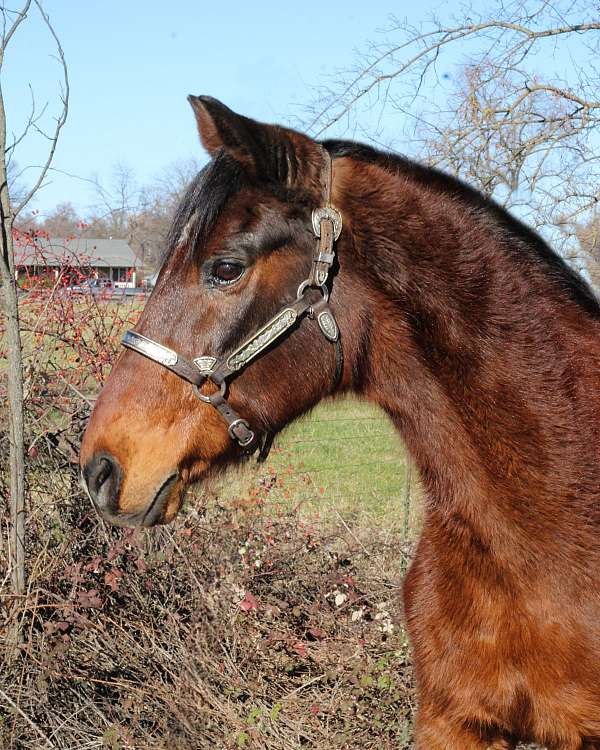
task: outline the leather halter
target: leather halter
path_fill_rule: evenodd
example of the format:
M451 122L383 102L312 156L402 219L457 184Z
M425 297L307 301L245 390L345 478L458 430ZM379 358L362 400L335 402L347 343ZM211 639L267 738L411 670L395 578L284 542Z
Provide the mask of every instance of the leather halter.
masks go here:
M340 212L330 205L332 168L330 155L323 149L325 164L323 183L326 205L312 210L312 228L318 240L313 254L311 270L308 278L299 285L295 302L282 307L268 322L248 338L232 352L219 358L208 355L198 356L191 361L175 351L134 331L127 331L122 340L122 345L154 361L192 384L195 395L202 401L215 407L227 423L229 436L247 453L253 453L258 446L258 441L247 420L243 419L230 405L226 399L228 380L257 357L306 316L315 319L324 338L336 346L336 368L332 391L337 387L343 371L343 356L338 325L328 304L329 292L327 285L331 268L335 259L335 242L341 233L342 219ZM265 460L273 438L265 434L258 459ZM199 388L209 380L220 389L211 395L202 394ZM310 289L318 289L323 296L318 302L311 302L308 298Z

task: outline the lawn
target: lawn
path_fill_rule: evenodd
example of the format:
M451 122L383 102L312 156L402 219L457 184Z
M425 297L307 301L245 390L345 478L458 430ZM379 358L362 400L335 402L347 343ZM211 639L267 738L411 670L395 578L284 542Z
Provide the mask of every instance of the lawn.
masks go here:
M413 536L419 527L418 495L419 489L415 472L408 459L402 442L386 415L376 407L353 398L326 400L307 416L294 422L278 436L267 462L260 467L251 462L236 475L225 477L213 490L221 497L251 496L259 487L268 494L269 502L300 506L306 514L337 517L362 524L372 523L404 531L404 536Z

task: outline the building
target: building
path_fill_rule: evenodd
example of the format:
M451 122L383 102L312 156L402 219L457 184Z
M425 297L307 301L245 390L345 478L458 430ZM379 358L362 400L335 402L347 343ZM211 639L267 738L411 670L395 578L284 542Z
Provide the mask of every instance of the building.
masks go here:
M33 241L29 235L15 235L15 264L18 276L38 277L44 275L52 276L56 279L60 276L66 284L79 282L82 276L89 278L106 278L111 280L116 287L136 287L138 271L141 264L125 240L119 239L72 238L65 239L36 237Z

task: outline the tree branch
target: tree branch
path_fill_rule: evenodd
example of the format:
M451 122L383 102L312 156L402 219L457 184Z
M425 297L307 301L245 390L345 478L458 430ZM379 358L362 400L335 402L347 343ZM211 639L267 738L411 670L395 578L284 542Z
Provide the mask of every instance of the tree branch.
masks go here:
M39 0L33 0L39 11L50 33L55 41L63 73L63 87L61 98L63 106L60 114L57 119L55 129L50 139L50 146L47 158L39 173L38 177L31 188L13 211L13 221L27 205L41 186L47 174L53 160L60 133L66 121L68 113L69 97L70 93L68 71L65 57L61 44L48 16L41 5Z

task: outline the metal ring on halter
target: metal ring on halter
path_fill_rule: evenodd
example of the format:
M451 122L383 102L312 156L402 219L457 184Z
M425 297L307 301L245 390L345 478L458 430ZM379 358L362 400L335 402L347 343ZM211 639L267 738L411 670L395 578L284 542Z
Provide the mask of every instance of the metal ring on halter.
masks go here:
M255 438L255 434L250 428L250 426L247 420L240 418L238 418L228 426L228 431L229 435L232 439L237 441L240 447L245 447L249 445L253 442ZM243 441L238 438L235 434L235 427L240 424L245 426L249 432L249 436Z
M326 303L328 302L329 298L329 291L326 284L316 285L312 285L309 279L303 281L298 288L296 300L300 300L303 296L306 289L310 287L311 288L315 288L320 290Z
M192 384L193 391L197 398L206 403L212 403L211 399L214 394L207 396L201 393L198 385ZM225 397L227 386L226 382L224 380L220 385L220 396Z

